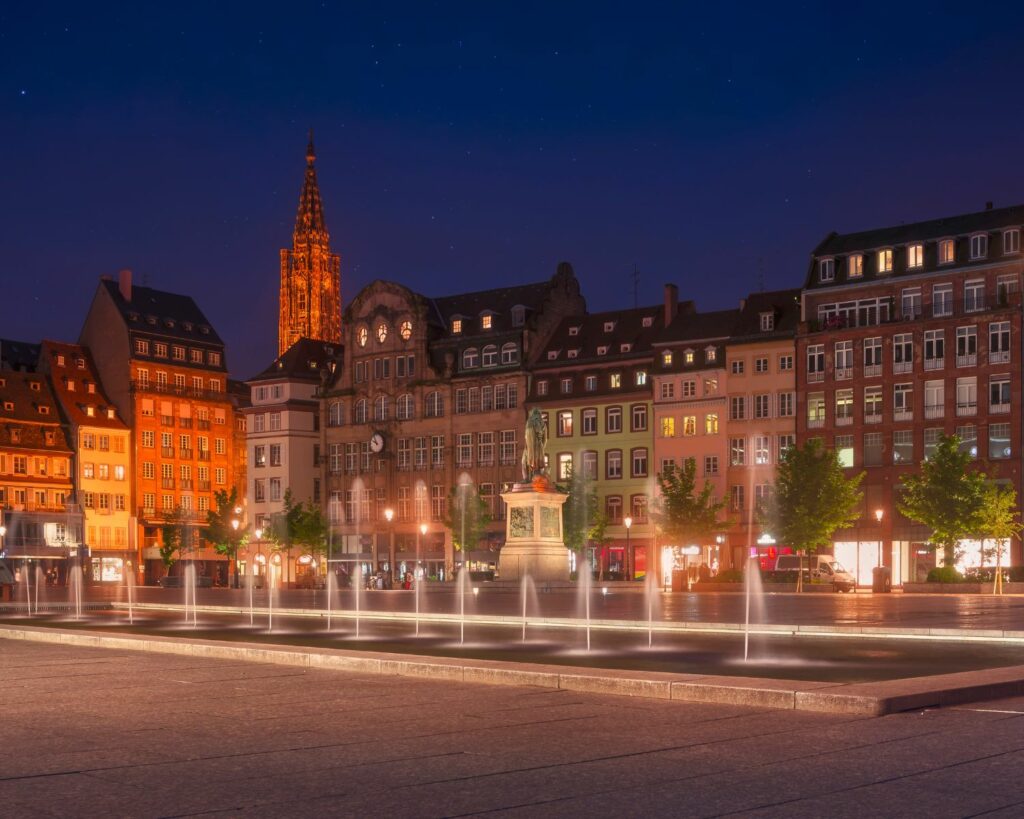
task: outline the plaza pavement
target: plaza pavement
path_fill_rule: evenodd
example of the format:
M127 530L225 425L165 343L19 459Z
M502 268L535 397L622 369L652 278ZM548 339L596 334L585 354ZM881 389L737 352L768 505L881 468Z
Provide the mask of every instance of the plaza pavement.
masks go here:
M606 696L573 691L386 677L189 657L5 640L0 642L0 689L4 693L0 753L0 811L7 816L172 816L218 814L257 816L455 816L481 814L520 816L920 816L1020 816L1024 810L1024 697L971 706L867 718Z

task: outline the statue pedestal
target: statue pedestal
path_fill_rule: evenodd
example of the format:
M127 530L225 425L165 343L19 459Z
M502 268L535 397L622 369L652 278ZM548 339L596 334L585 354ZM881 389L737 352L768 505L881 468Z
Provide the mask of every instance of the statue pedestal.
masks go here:
M513 490L500 494L507 507L506 539L499 556L498 570L501 581L517 581L527 574L536 581L568 581L570 573L569 550L563 545L562 508L568 496L556 489L545 476L535 476L532 482L515 484Z

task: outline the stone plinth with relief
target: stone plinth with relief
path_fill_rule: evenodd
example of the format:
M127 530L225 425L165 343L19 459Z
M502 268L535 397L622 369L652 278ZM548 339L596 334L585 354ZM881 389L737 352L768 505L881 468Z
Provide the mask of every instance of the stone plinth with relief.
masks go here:
M515 484L511 491L500 494L507 507L505 543L500 552L498 567L500 581L514 581L528 575L536 581L568 581L570 573L569 551L564 544L562 510L568 495L558 491L545 475L535 475L531 481Z

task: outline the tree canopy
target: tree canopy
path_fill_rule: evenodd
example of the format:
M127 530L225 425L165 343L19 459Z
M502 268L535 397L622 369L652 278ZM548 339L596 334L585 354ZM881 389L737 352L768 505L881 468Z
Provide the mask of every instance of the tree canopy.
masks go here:
M559 490L568 494L568 498L562 508L563 514L563 540L567 548L580 554L590 543L602 545L607 539L605 532L608 523L606 514L600 507L594 481L583 474L574 470L567 481L557 486Z
M810 439L801 447L791 446L783 453L777 470L774 491L764 508L763 519L774 538L797 549L812 553L831 545L834 532L853 524L860 516L863 494L860 489L863 473L848 478L834 451L825 449L818 438Z
M726 504L726 500L716 500L714 496L714 486L706 480L702 488L697 489L696 464L694 458L686 458L680 468L671 463L657 476L659 495L653 506L652 519L668 539L682 545L707 541L721 526L720 515Z
M955 435L941 438L932 454L922 464L919 472L906 476L902 479L896 507L906 518L921 523L931 531L930 542L943 548L945 565L952 566L958 558L957 550L959 541L979 534L982 527L982 510L985 503L987 479L982 472L969 468L972 460L970 453L961 450L959 438Z
M178 506L166 516L160 527L161 535L159 550L161 559L168 574L175 561L182 559L191 547L190 527L188 523L189 517L187 512Z
M486 502L481 498L475 486L470 483L466 484L453 486L450 490L446 507L447 511L443 523L451 532L454 546L459 551L471 551L485 535L491 517Z
M237 488L233 487L229 490L219 490L215 491L213 508L208 510L206 526L202 530L203 537L218 553L227 557L229 561L229 572L233 572L237 584L237 570L236 559L238 548L244 540L244 534L232 525L232 520L240 520L235 513L238 495Z

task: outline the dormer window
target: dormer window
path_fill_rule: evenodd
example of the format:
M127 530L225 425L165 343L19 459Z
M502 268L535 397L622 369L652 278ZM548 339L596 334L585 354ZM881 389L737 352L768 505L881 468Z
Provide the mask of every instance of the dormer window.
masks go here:
M174 328L175 326L175 322L174 320L170 318L166 318L165 323L166 327L170 328Z
M918 269L922 268L924 263L923 254L923 245L920 243L915 243L908 246L907 251L907 265L908 269Z
M822 282L830 282L834 280L834 259L829 258L819 260L819 280Z
M693 365L695 358L695 354L692 349L688 349L684 351L684 363L687 365Z
M760 330L763 332L770 332L774 330L775 320L774 312L767 311L760 313Z
M987 234L977 234L970 237L970 258L973 260L985 258L987 256L988 240Z
M955 245L953 239L943 239L938 242L938 258L939 264L952 264L955 260Z
M849 255L847 262L847 273L849 279L859 278L863 276L863 254L859 253Z
M664 366L671 366L673 362L673 353L670 351L664 351L661 357L663 367Z
M493 316L490 314L486 314L481 317L481 328L485 330L492 329L493 323Z
M636 371L635 376L635 386L646 386L648 378L648 374L646 370L640 370Z
M129 320L134 322L140 320L140 315L135 312L129 312L128 315Z
M149 342L144 339L136 339L135 344L135 350L136 354L147 355L149 354Z
M576 349L571 349L567 351L567 358L572 359L576 359L580 351L577 347Z
M10 401L5 401L4 404L4 410L7 411L13 411L14 409L14 403Z
M108 419L116 419L116 410L113 408L107 408L106 414Z
M513 326L518 327L523 326L525 322L525 306L518 305L513 307L511 313Z
M148 324L152 325L156 325L157 323L157 318L151 315L146 317L146 320Z
M547 395L548 391L548 384L547 380L539 380L537 383L537 396L543 396Z
M597 348L597 352L599 356L603 356L607 354L609 349L608 345L602 345Z
M159 342L155 342L154 347L154 356L162 358L166 358L168 354L168 347L166 343Z
M547 360L552 361L557 360L560 350L549 350L547 354Z
M608 333L609 332L613 332L615 327L615 321L606 321L603 326L604 332Z
M893 252L891 248L886 248L877 251L877 273L882 274L891 272L893 268Z
M63 355L58 354L56 357L56 361L57 365L61 367L65 366L65 360Z
M578 326L570 326L568 332L569 336L574 337L579 335L580 327Z
M209 335L210 330L209 326L204 325L199 328L201 333L205 335Z
M64 381L64 385L67 391L71 392L75 391L75 381L72 379L66 378L62 381Z
M76 358L76 367L79 369L85 369L85 359L81 357Z
M193 328L193 326L191 322L183 322L183 329L187 331L191 332Z
M705 362L715 362L717 359L717 348L708 346L705 350Z
M454 334L461 334L462 330L462 319L453 319L451 323L451 332Z
M30 382L30 388L32 391L39 392L40 390L40 386L39 382Z
M47 406L39 406L38 409L39 414L44 415L48 415L49 413L49 407Z
M1003 231L1003 251L1004 255L1020 253L1020 232L1019 228L1012 228Z
M620 345L620 353L628 353L631 351L632 347L631 343L624 343Z
M85 407L85 412L88 417L95 417L95 409L93 406L89 405Z
M652 316L645 316L642 320L642 326L645 328L649 328L653 326L653 322L654 320Z

